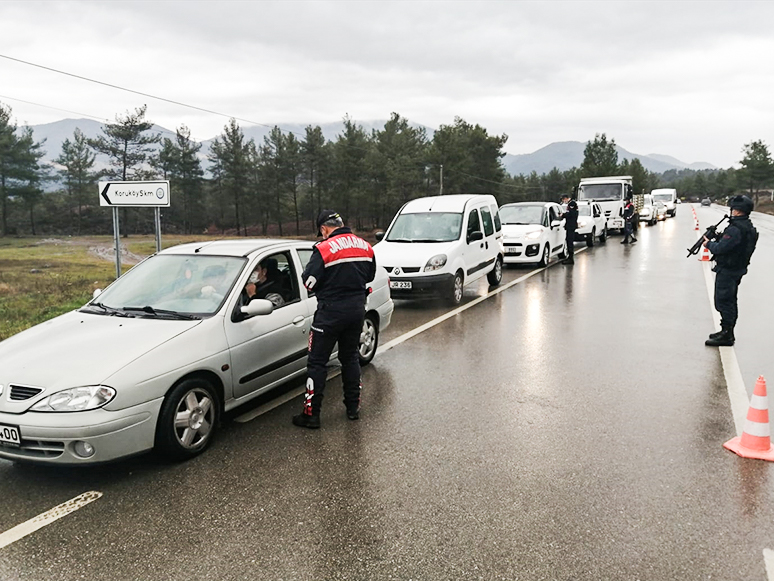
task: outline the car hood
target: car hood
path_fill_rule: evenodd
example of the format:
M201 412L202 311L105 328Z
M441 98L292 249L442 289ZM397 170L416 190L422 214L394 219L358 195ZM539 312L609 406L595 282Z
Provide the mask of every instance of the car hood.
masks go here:
M382 241L373 246L376 257L377 265L385 268L404 267L424 267L429 259L438 254L448 254L454 244L459 241L432 243L411 243L389 242Z
M502 224L502 231L505 238L515 239L522 238L523 236L532 232L543 232L546 228L538 224Z
M47 394L69 387L100 384L117 371L160 345L200 324L201 320L182 321L120 317L90 314L73 311L24 331L0 343L0 385L18 384L45 389ZM5 396L0 399L0 410L7 401Z

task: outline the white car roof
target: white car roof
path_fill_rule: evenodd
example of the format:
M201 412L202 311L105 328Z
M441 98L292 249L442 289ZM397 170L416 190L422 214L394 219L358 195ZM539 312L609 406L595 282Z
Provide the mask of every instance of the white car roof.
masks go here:
M248 256L254 253L279 246L288 247L310 247L314 243L309 241L274 239L235 239L231 240L219 240L188 243L179 245L162 250L159 254L196 254L230 256Z
M471 202L483 202L498 205L495 199L492 195L482 194L476 194L472 195L462 194L449 195L426 197L412 200L405 204L400 213L450 212L460 213L464 211L467 204Z
M517 202L505 204L500 208L511 206L535 206L546 207L554 205L555 206L560 205L556 202L534 201L527 202Z

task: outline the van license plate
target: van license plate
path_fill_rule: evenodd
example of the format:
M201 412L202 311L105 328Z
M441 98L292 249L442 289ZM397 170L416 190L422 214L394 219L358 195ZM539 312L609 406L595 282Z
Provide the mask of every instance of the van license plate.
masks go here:
M20 446L21 442L19 428L14 426L4 425L0 424L0 445L7 445Z
M410 281L392 281L391 279L390 284L390 288L393 289L411 289L412 287L412 282Z

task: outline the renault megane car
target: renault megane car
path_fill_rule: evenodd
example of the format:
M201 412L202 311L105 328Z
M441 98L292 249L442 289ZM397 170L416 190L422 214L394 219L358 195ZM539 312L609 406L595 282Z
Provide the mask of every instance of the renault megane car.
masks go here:
M38 325L0 342L0 458L54 464L82 464L104 462L157 448L171 458L184 459L197 455L210 444L222 414L284 382L305 373L309 333L317 299L302 286L300 274L313 253L312 242L277 240L231 240L185 244L164 250L134 267L83 307ZM380 332L390 324L393 309L387 274L379 268L370 286L360 347L361 364L369 363L375 353ZM249 299L245 288L257 266L270 258L276 272L273 296Z

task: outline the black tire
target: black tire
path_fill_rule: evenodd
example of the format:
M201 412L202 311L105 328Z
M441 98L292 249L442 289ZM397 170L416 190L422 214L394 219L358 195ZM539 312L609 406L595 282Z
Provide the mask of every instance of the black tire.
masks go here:
M488 273L487 278L490 286L497 286L501 283L503 275L503 266L502 259L499 255L495 261L494 269Z
M452 282L448 298L449 302L453 305L458 305L462 302L464 283L464 277L462 271L457 271Z
M367 366L373 359L377 350L379 335L379 329L376 317L372 314L368 314L365 318L358 348L359 360L361 366Z
M587 247L593 247L594 245L594 240L596 231L594 227L591 233L587 236L586 241Z
M208 381L198 378L192 378L181 381L166 397L161 408L156 429L155 445L160 453L173 460L186 460L200 454L210 445L218 425L220 411L218 399L215 390Z
M607 239L608 235L607 226L605 225L602 232L599 237L599 242L601 243L605 243Z
M541 258L539 262L539 266L543 267L547 266L550 260L550 251L549 244L545 245ZM570 249L568 249L564 252L570 252Z

